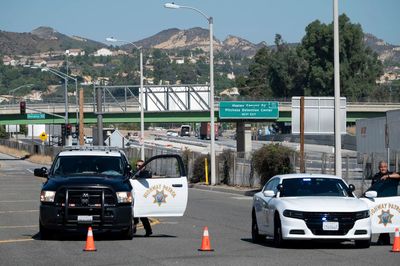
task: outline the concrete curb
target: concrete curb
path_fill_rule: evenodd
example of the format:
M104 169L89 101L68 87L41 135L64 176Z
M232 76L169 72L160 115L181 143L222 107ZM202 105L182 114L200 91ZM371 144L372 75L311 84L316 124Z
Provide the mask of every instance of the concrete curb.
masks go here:
M240 190L236 189L233 187L223 187L207 185L199 184L188 184L189 188L193 188L203 190L214 191L228 193L237 194L239 195L252 197L254 194L260 191L260 189L252 189Z

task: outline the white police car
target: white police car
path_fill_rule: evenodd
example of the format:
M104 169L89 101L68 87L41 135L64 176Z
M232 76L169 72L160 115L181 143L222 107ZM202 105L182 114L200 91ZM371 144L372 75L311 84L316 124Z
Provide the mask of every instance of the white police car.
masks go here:
M366 203L353 195L354 186L348 186L342 178L330 175L310 174L290 174L274 176L266 183L261 192L255 194L253 199L252 218L252 241L261 242L266 236L273 237L275 246L281 247L286 240L330 240L337 241L354 240L356 247L365 248L370 247L371 237L371 223L369 215L369 209Z

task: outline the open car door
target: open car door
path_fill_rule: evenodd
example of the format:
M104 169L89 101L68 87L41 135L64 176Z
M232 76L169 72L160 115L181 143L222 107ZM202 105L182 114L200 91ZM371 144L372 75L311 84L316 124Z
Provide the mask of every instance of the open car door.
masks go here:
M373 234L380 233L394 233L396 227L400 227L400 184L398 179L386 179L388 180L376 182L368 191L377 191L377 197L373 198L365 198L367 197L360 198L368 204L370 210L371 224L371 230Z
M132 186L133 206L133 212L135 217L156 217L183 216L186 209L188 198L188 185L184 165L182 159L179 155L171 154L167 155L158 155L151 158L144 163L144 167L138 172L134 176L130 181Z

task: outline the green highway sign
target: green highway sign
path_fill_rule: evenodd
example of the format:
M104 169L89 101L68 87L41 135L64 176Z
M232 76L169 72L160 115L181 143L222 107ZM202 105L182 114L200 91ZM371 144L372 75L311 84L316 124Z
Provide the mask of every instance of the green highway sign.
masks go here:
M45 119L45 114L43 113L28 113L27 115L27 119Z
M219 103L219 118L222 119L275 119L279 118L279 103L275 101L223 101Z

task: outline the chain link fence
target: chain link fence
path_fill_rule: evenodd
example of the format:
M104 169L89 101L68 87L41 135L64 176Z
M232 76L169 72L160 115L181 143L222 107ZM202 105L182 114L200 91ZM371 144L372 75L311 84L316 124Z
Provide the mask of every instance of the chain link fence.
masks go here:
M232 186L239 186L256 188L260 187L260 176L255 170L252 159L252 153L241 153L231 150L225 150L216 153L216 183ZM386 154L381 153L365 154L356 154L355 152L351 155L346 155L342 156L342 176L347 182L355 185L357 189L357 195L363 192L369 187L371 178L377 171L379 161L386 159ZM208 163L208 171L210 171L210 163L208 154L194 152L188 149L181 150L170 147L146 147L145 152L145 158L149 158L156 155L167 154L178 154L182 156L187 171L187 175L190 182L201 182L205 181L205 160L207 157ZM305 170L307 173L334 174L334 154L321 152L307 152L305 155ZM58 147L30 144L7 140L0 140L0 145L6 146L12 148L25 151L30 154L36 154L47 155L54 159L55 157L62 148ZM123 149L129 160L132 163L140 158L140 147L130 147ZM394 152L390 164L390 169L397 171L399 167L400 152ZM299 154L294 152L291 159L292 167L297 173L300 172L300 165Z

